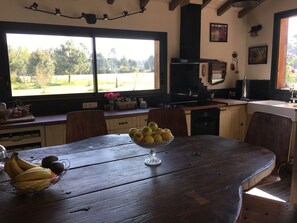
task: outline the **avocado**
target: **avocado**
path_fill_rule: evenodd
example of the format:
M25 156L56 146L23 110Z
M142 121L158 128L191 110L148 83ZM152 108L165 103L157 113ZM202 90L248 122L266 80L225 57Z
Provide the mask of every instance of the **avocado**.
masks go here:
M49 167L51 170L53 172L58 175L62 173L64 170L64 165L63 163L58 161L55 161L51 163Z
M42 160L42 167L47 168L49 168L51 163L57 161L58 161L58 157L53 155L49 155L51 156L44 157Z

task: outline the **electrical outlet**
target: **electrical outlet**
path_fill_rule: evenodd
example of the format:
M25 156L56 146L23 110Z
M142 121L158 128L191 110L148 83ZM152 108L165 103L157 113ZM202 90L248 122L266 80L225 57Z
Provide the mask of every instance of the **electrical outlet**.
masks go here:
M83 109L87 109L96 108L98 107L98 103L96 102L86 102L82 104Z

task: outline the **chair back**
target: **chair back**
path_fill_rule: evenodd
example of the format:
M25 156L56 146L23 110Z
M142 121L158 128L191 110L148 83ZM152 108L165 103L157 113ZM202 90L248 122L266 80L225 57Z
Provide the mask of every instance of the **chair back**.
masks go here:
M87 110L85 111L76 111L70 112L67 114L66 127L66 143L69 143L85 139L96 136L109 134L108 133L105 116L104 117L104 112L101 110Z
M185 112L183 109L179 108L161 108L159 109L151 109L148 114L147 124L151 122L156 122L160 128L169 128L174 136L177 137L188 136L187 125Z
M282 116L260 112L255 112L252 117L245 139L245 142L255 145L264 147L275 153L276 157L276 164L275 168L273 172L274 173L278 172L280 166L283 164L288 162L288 158L290 143L292 127L292 123L291 119Z

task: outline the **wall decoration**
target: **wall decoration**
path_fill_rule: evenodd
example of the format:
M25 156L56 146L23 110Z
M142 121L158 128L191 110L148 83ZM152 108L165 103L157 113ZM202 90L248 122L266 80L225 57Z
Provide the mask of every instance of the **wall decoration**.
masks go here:
M248 64L267 64L267 56L268 46L259 46L257 47L249 47L248 58Z
M210 42L227 42L228 30L228 24L214 23L210 23Z

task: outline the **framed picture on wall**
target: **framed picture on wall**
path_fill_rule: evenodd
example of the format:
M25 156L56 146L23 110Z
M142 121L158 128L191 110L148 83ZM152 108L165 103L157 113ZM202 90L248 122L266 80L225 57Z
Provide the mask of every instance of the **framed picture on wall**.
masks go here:
M249 47L248 56L248 64L267 64L267 56L268 46L259 46L257 47Z
M210 42L227 42L228 32L228 24L214 23L210 23Z

